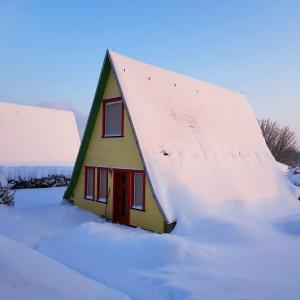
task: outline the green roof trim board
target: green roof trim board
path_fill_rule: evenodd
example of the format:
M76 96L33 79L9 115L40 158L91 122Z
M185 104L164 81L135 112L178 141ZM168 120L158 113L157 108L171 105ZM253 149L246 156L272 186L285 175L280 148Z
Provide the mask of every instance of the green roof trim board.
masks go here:
M111 64L108 55L108 51L106 53L99 79L92 106L89 115L86 127L84 133L79 151L77 157L74 167L72 175L71 180L64 194L64 199L70 200L75 187L78 181L88 147L97 118L100 108L104 93L106 84L111 70Z

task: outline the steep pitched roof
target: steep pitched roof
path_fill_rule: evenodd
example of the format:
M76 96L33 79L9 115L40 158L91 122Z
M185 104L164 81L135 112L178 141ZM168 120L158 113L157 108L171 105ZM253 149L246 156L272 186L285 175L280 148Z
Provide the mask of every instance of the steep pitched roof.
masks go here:
M256 118L245 96L239 93L135 60L110 51L108 51L96 93L99 101L94 101L91 113L92 117L98 113L105 85L110 67L115 74L128 112L147 173L160 206L169 222L176 220L186 220L203 212L204 203L209 203L213 207L228 200L254 201L279 197L278 180L273 158L266 146L258 125ZM92 127L91 119L88 125L90 131ZM71 192L71 187L65 196Z
M49 166L71 166L74 164L80 143L79 137L74 116L72 112L46 108L24 105L0 102L0 165L5 166L15 166L19 165L26 166L40 165Z

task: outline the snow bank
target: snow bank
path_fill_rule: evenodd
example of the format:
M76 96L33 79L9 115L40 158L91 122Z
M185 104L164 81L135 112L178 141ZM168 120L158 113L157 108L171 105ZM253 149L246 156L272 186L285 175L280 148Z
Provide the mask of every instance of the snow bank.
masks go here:
M76 158L80 143L79 137L73 112L30 106L0 102L0 166L73 166Z
M46 241L42 241L38 248L38 250L54 258L84 275L101 282L108 286L118 289L129 295L134 299L185 299L190 294L189 290L177 285L172 286L169 281L172 276L168 276L163 268L167 266L176 268L175 274L180 264L181 266L181 272L186 272L185 265L189 256L191 262L203 263L202 268L206 265L205 260L209 256L205 252L183 238L171 235L150 234L144 230L127 228L123 226L115 225L104 223L100 225L93 222L89 222L80 226L69 232L49 239ZM83 253L89 253L88 258ZM187 280L184 274L183 281ZM103 255L99 256L99 250Z
M193 227L191 223L198 222L200 217L210 214L228 214L231 207L262 211L271 208L273 213L283 213L282 208L288 211L295 209L294 200L291 195L284 177L278 169L276 163L266 145L257 122L256 117L244 95L201 81L131 59L110 51L109 54L122 91L124 100L128 109L143 156L148 174L159 202L169 221L177 220L178 224ZM279 201L285 202L282 206Z
M108 288L77 273L48 257L17 242L4 236L0 235L0 281L1 299L19 300L23 299L40 300L54 299L58 300L93 299L129 299L128 297L114 290Z
M188 237L184 236L149 233L139 229L134 229L108 223L98 224L93 222L85 223L72 230L42 241L37 249L42 252L70 267L84 275L121 291L127 294L134 299L233 299L251 299L255 300L268 299L284 299L288 293L289 300L297 300L300 292L298 281L300 266L298 258L299 252L299 215L294 217L274 219L270 222L259 221L256 225L241 221L226 222L216 219L205 220L199 225L202 235Z

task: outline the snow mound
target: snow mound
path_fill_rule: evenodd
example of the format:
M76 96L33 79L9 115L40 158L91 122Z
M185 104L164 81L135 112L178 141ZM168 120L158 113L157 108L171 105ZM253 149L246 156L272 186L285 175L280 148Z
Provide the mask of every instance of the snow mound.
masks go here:
M80 142L73 112L38 107L15 104L0 102L0 165L5 166L73 166L79 148Z
M105 299L130 299L123 294L112 289L108 288L101 284L84 277L50 258L15 241L4 236L0 235L0 281L1 299L19 300L23 299L40 300L54 299L58 300Z
M241 219L228 222L217 219L207 219L199 223L201 234L197 236L180 236L176 234L157 234L113 224L89 222L81 225L74 229L41 241L38 250L90 278L128 294L134 299L258 299L283 299L288 291L289 299L298 299L299 291L299 286L296 279L299 272L299 233L297 217L290 217L266 220L259 220L255 225Z
M88 277L101 282L106 285L111 286L128 294L134 299L183 299L186 293L183 289L177 287L165 286L160 289L153 288L153 284L159 286L159 282L151 283L151 272L167 265L179 264L184 261L188 255L192 260L195 259L194 247L183 238L169 235L150 234L144 230L127 228L123 226L113 225L108 223L98 224L94 222L90 222L81 225L73 230L46 240L39 245L38 250L70 267ZM196 256L203 260L203 254L201 250ZM104 255L99 257L99 251ZM88 257L83 253L89 253Z
M232 203L239 202L241 207L248 203L251 209L261 210L267 205L263 202L270 203L269 207L273 206L272 201L284 200L287 211L294 208L293 199L288 188L287 181L278 169L277 165L265 143L255 115L244 95L195 79L134 60L109 51L109 55L125 101L140 146L147 171L159 202L169 222L175 221L188 226L194 222L198 222L199 216L227 214ZM276 213L282 213L279 208Z

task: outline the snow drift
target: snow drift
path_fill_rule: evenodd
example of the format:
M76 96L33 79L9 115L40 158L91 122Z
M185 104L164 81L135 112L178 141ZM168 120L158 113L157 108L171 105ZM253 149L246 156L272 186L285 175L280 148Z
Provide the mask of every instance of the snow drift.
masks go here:
M63 265L44 255L21 244L9 238L0 235L0 279L1 299L8 299L12 300L25 299L29 299L33 300L37 299L55 299L59 300L76 299L106 299L130 299L121 293L106 287L99 283L89 279L77 273Z
M187 224L208 213L223 212L231 211L229 202L238 203L235 207L242 207L246 204L254 209L257 203L264 205L271 201L287 201L287 205L279 205L288 209L293 205L286 180L279 171L271 154L266 145L257 122L256 117L247 100L245 95L195 79L134 60L109 51L109 56L122 92L123 99L133 125L149 177L158 200L169 222L176 220Z
M235 300L240 299L263 300L267 299L278 300L286 299L298 300L300 292L299 280L300 268L299 252L300 246L300 213L294 212L286 216L273 218L247 217L231 207L231 213L236 212L235 219L213 218L206 217L199 220L199 227L195 226L196 235L158 234L135 228L109 223L91 213L61 201L65 188L17 190L16 195L16 204L15 208L0 206L0 279L1 299L77 299L73 292L81 299L99 299L110 299L105 292L100 290L103 285L126 294L132 299L154 300L213 299ZM8 239L2 239L1 234L14 239L42 253L42 255ZM112 291L112 299L123 299ZM101 284L99 293L95 281ZM46 297L37 297L43 292ZM76 272L70 274L70 268ZM63 264L54 263L53 259ZM10 288L15 283L14 289Z

